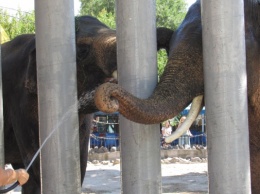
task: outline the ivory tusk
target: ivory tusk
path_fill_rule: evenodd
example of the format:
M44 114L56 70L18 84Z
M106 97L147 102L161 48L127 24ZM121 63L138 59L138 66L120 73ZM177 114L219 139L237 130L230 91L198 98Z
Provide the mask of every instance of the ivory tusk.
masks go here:
M197 117L202 107L203 94L199 96L195 97L192 101L191 109L190 110L187 116L187 117L180 127L175 130L171 135L165 138L165 142L168 143L170 143L178 138L185 132L189 129L192 124Z
M116 69L112 74L112 77L117 80L118 80L118 73Z

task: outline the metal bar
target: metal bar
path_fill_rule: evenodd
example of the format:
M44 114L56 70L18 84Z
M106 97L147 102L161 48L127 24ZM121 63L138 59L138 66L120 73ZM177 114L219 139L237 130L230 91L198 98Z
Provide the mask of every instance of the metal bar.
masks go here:
M246 194L251 193L250 182L249 142L248 119L247 96L247 80L245 50L244 17L244 5L243 0L225 0L213 1L202 1L203 54L204 58L205 98L207 112L206 112L208 152L209 182L209 193L220 193L224 194L235 193L242 193Z
M143 98L147 98L152 92L157 82L156 46L155 0L146 0L142 1L136 0L131 1L125 0L120 0L115 3L117 3L117 39L118 47L117 51L118 61L119 83L127 90L138 97ZM161 193L161 177L160 154L160 142L159 125L143 125L132 122L120 116L119 122L120 124L121 155L122 193L150 194L155 193Z
M79 148L79 132L77 106L76 69L75 42L74 4L72 0L47 0L43 1L35 1L36 15L36 37L37 59L37 72L39 113L40 141L41 144L51 132L56 129L56 130L41 151L41 175L42 193L63 193L61 194L81 193L80 185Z

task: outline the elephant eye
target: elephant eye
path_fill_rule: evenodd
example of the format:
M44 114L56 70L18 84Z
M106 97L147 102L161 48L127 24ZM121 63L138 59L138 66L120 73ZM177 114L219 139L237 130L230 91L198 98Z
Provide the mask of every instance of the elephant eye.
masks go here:
M78 47L76 49L77 55L77 59L79 59L84 60L82 59L87 58L88 55L90 50L90 45L84 44L80 44L76 46Z

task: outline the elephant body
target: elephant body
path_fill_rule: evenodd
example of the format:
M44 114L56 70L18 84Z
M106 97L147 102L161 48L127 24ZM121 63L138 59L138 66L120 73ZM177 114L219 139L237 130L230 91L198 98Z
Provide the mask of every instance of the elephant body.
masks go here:
M202 43L201 8L200 0L197 0L189 9L187 14L182 23L174 33L171 39L170 44L169 58L163 74L152 95L147 99L139 99L133 96L120 87L112 84L103 84L96 92L96 104L99 109L107 112L114 111L118 111L127 118L135 122L147 124L159 123L173 117L183 110L197 96L204 94L203 58ZM259 1L249 0L244 0L245 20L246 59L247 81L247 85L248 89L247 93L248 101L249 128L250 146L251 182L252 189L252 193L256 194L260 192L260 120L260 78L259 80L260 71L260 5ZM110 104L111 106L104 106L99 100L103 100L104 104Z
M39 147L38 103L37 98L36 52L35 41L35 34L21 35L2 45L1 52L2 50L3 98L4 124L5 158L5 162L12 164L14 168L25 168L30 162ZM75 19L76 24L77 74L77 78L78 98L81 105L78 112L79 118L80 153L81 181L83 181L86 169L87 157L87 149L89 133L89 128L84 127L87 125L86 115L97 110L94 104L93 97L93 92L97 86L112 79L112 73L117 69L116 58L116 39L115 30L110 29L95 18L88 16L83 16ZM30 178L28 182L22 187L22 194L40 194L40 173L39 158L38 156L33 165L29 170Z
M29 164L39 147L38 103L37 84L35 34L25 34L17 37L1 46L2 58L3 109L4 117L5 162L12 164L15 169L20 168L25 168ZM92 118L88 115L98 110L95 105L94 100L94 94L96 87L105 82L117 82L114 75L117 68L116 45L116 31L109 28L94 17L88 16L83 16L75 18L76 36L76 56L78 101L80 105L78 109L79 123L81 183L85 175L88 153L87 148L90 132L89 127L92 122ZM40 194L40 167L39 156L29 170L30 177L28 182L22 188L22 194ZM157 28L158 37L157 41L158 49L163 48L168 49L168 43L174 31Z

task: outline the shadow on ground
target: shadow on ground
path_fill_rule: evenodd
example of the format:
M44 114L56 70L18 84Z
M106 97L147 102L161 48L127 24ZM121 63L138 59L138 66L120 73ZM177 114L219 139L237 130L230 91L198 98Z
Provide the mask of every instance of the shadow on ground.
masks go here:
M208 185L207 172L199 173L195 173L191 172L186 174L170 176L162 176L162 187L163 193L171 193L178 194L176 193L187 194L204 194L208 193ZM82 194L104 194L108 193L113 194L120 194L121 192L120 174L120 170L116 170L104 169L103 170L99 169L100 170L88 170L85 176L84 182L82 188Z

